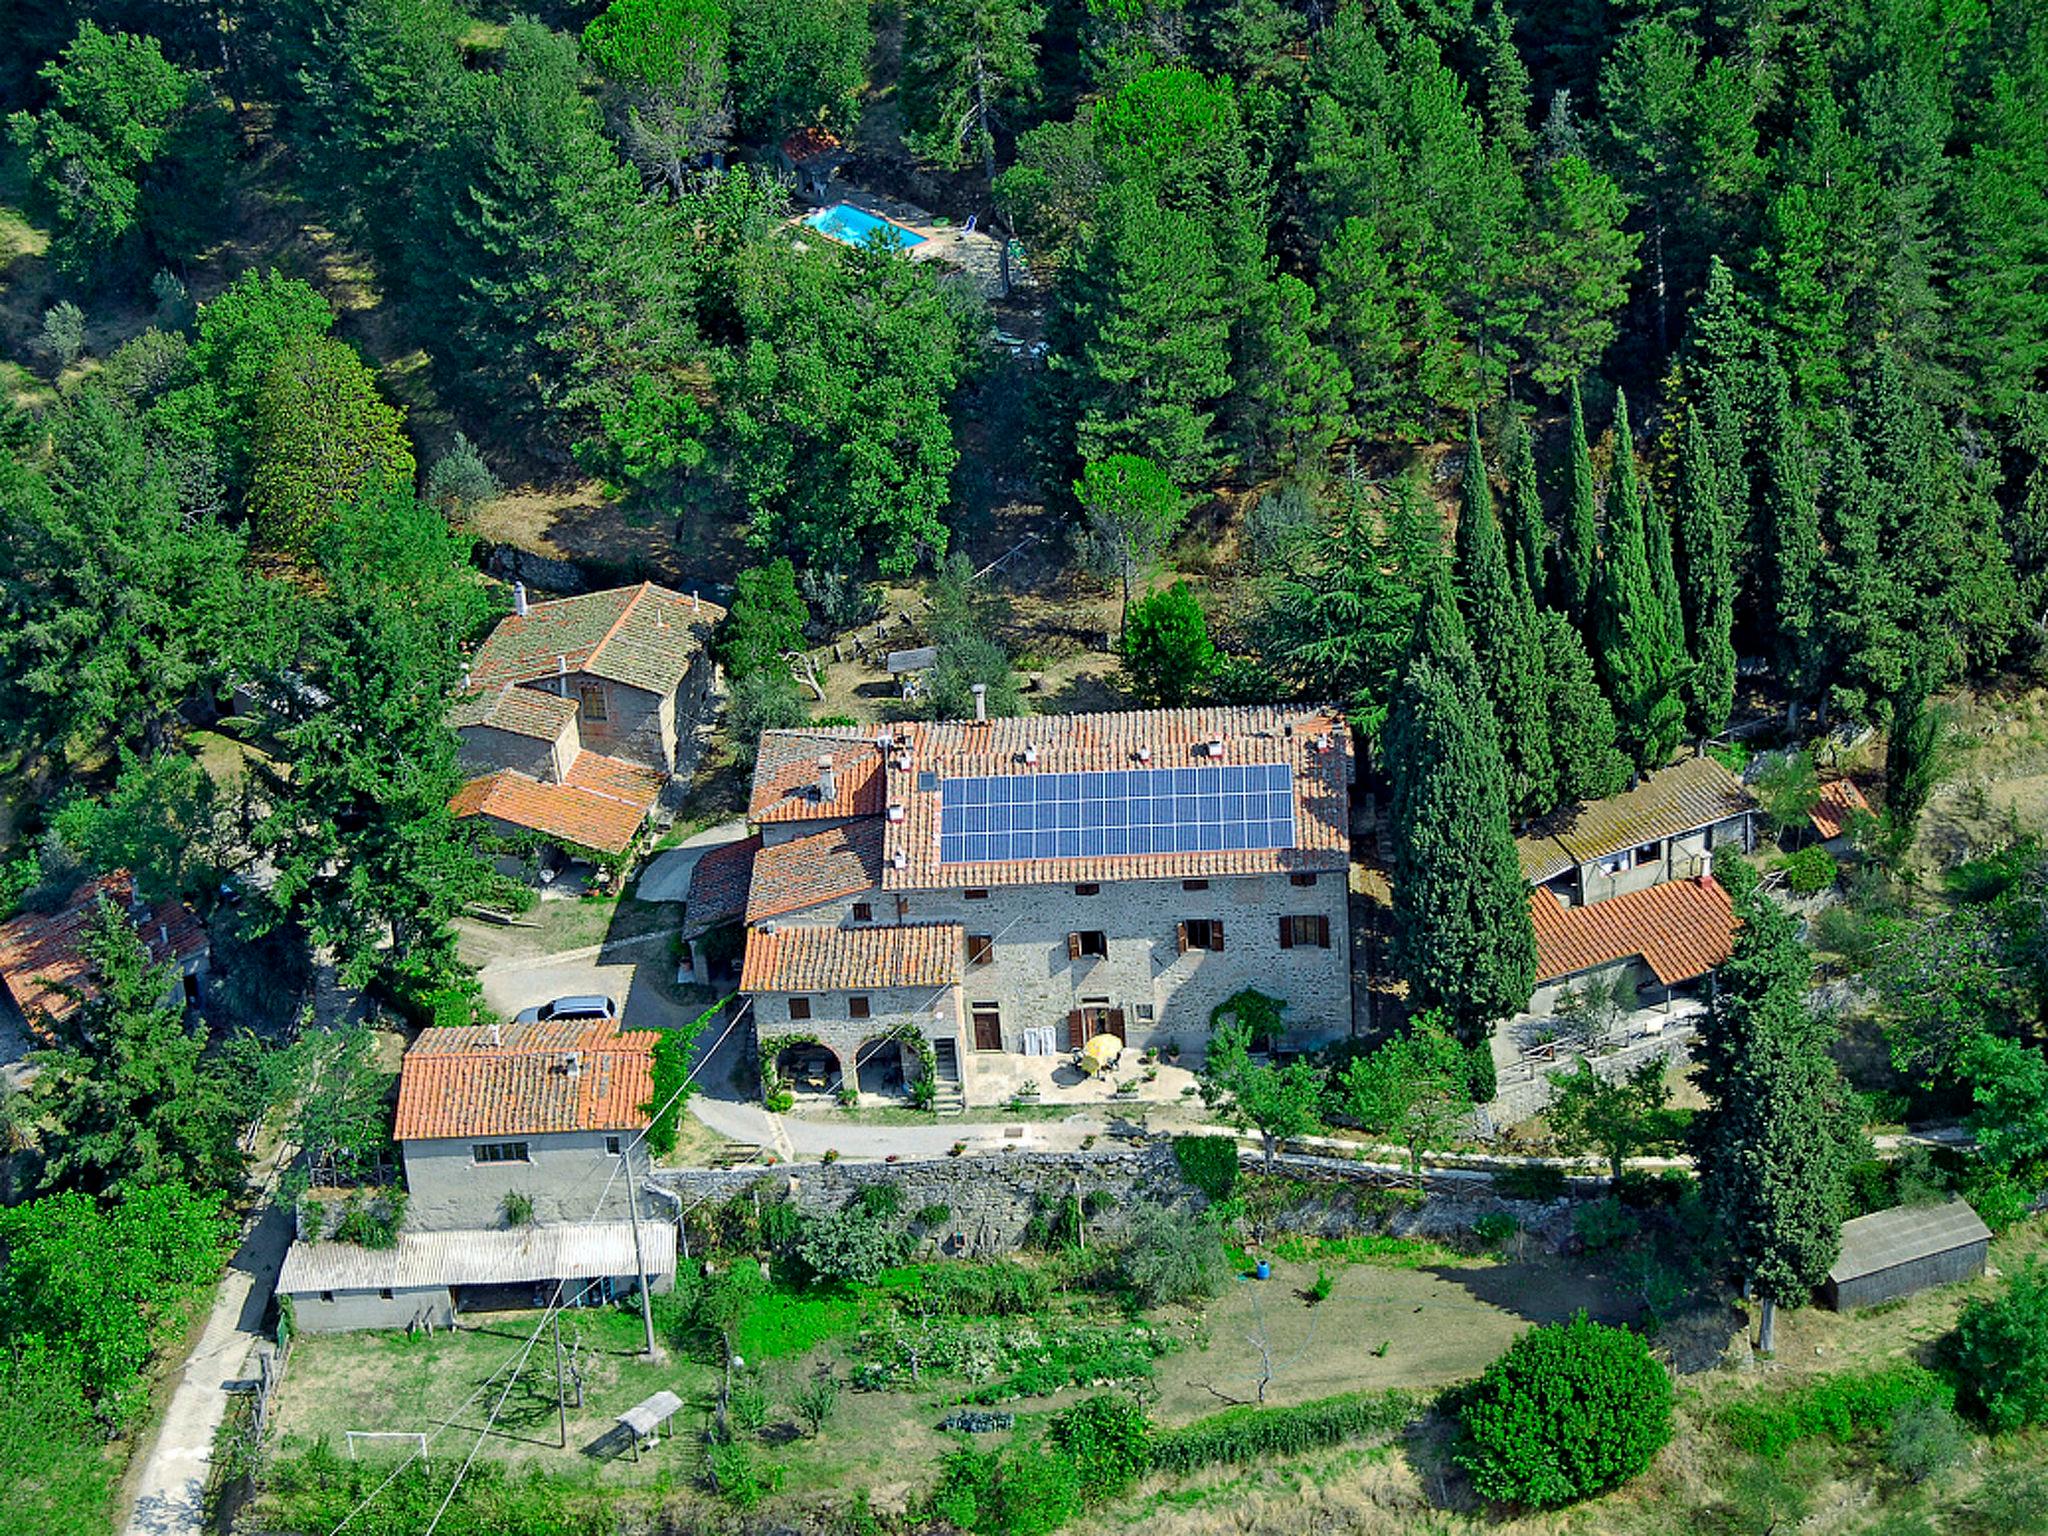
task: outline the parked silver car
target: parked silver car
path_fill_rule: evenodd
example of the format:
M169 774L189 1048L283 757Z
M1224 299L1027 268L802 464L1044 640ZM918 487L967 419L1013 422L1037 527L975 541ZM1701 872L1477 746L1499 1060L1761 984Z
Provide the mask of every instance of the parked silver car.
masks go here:
M515 1018L515 1023L590 1022L612 1021L618 1018L617 1002L612 998L598 995L565 996L522 1010Z

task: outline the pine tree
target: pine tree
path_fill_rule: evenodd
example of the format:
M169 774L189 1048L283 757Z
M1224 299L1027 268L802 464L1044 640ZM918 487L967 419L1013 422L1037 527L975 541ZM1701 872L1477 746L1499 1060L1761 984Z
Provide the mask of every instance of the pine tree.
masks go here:
M1035 96L1039 72L1036 34L1045 21L1045 8L1028 0L929 0L906 10L903 47L905 100L913 148L939 166L955 171L970 159L980 161L986 179L994 176L997 128L1008 104Z
M1239 349L1236 395L1240 398L1244 430L1261 462L1288 474L1319 465L1347 426L1351 379L1335 352L1324 340L1329 324L1308 284L1290 274L1275 274L1254 309Z
M1385 753L1393 787L1390 818L1395 959L1419 1007L1442 1007L1474 1061L1476 1099L1494 1096L1489 1038L1494 1024L1525 1007L1534 987L1536 954L1527 896L1512 833L1496 731L1478 667L1446 582L1439 578L1423 605L1411 659L1385 728Z
M1678 506L1674 554L1675 575L1685 600L1687 650L1691 666L1685 690L1690 733L1701 739L1725 730L1732 712L1736 661L1733 643L1734 581L1730 519L1722 494L1723 480L1715 471L1697 410L1687 410L1677 473Z
M1816 504L1819 528L1830 554L1819 575L1819 647L1830 682L1827 702L1858 720L1873 724L1882 705L1901 685L1908 662L1908 637L1900 627L1900 593L1880 542L1878 507L1861 449L1844 413L1834 413Z
M1763 1300L1761 1347L1768 1353L1774 1346L1775 1307L1797 1303L1824 1280L1840 1249L1840 1226L1848 1204L1847 1173L1853 1147L1852 1099L1829 1053L1833 1032L1807 1003L1811 964L1790 917L1759 889L1752 874L1737 901L1738 931L1733 956L1718 974L1715 999L1698 1041L1696 1079L1708 1103L1693 1124L1693 1140L1703 1194L1720 1217L1741 1270Z
M1533 602L1545 594L1549 532L1540 496L1532 435L1523 416L1511 407L1505 411L1500 441L1501 470L1507 488L1502 521L1512 564L1517 564L1523 589Z
M1643 501L1637 473L1625 397L1617 395L1613 482L1609 497L1606 545L1592 599L1592 625L1601 673L1616 709L1624 749L1638 768L1647 771L1666 763L1683 729L1678 641L1669 631L1668 610L1656 591L1646 548Z
M1323 309L1330 319L1330 340L1351 379L1353 415L1360 433L1370 435L1404 428L1405 389L1397 370L1405 351L1401 320L1391 296L1392 282L1384 250L1372 222L1351 217L1322 249L1319 289Z
M1812 694L1818 680L1820 546L1817 510L1808 468L1805 435L1792 410L1789 379L1773 357L1767 359L1765 406L1761 426L1763 448L1756 486L1755 522L1757 578L1763 625L1772 649L1779 680L1788 697L1788 717L1795 721L1800 703Z
M1613 710L1600 687L1593 663L1578 630L1565 615L1555 610L1541 610L1538 615L1539 634L1544 648L1549 704L1549 729L1557 772L1560 803L1599 800L1622 790L1631 775L1631 764L1617 746L1617 728Z
M1462 507L1457 530L1456 560L1463 615L1499 730L1511 812L1521 818L1548 810L1555 802L1555 774L1548 729L1547 676L1532 604L1524 587L1513 576L1492 504L1475 411L1470 418Z
M1558 598L1560 606L1578 623L1587 623L1599 561L1596 492L1579 383L1575 380L1571 387L1565 476L1564 523L1558 550Z

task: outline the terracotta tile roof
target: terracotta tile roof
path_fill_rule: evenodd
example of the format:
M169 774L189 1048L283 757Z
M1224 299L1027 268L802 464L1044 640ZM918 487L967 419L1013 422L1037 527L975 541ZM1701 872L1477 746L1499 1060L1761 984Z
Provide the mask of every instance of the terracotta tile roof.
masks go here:
M747 814L750 820L762 824L883 814L884 805L883 753L871 734L856 728L815 728L762 733ZM833 758L835 797L830 803L816 798L817 760L827 754Z
M826 928L788 927L769 932L756 929L749 932L740 985L741 991L804 992L946 987L960 980L965 929L957 923L938 923L878 927Z
M551 742L559 738L565 727L577 718L577 702L535 689L508 683L464 695L452 704L447 717L451 728L483 726Z
M1562 808L1542 820L1517 843L1524 877L1535 884L1595 859L1723 821L1755 809L1757 800L1728 769L1710 757L1695 757L1645 776L1634 788L1606 799Z
M479 688L505 682L520 683L554 675L563 667L663 695L673 693L725 610L649 583L638 586L532 603L526 617L509 616L501 621L470 660L471 680Z
M133 897L133 879L123 870L85 882L62 909L49 914L23 912L0 925L0 978L32 1025L40 1014L59 1021L73 1014L80 1004L59 989L73 987L89 998L97 993L85 947L89 929L102 898L126 912ZM185 962L205 953L209 945L206 931L196 914L182 903L164 902L133 918L155 963Z
M799 164L811 158L841 150L843 141L821 126L812 125L801 128L786 136L781 145L782 152L793 163Z
M1249 706L1073 715L900 725L886 759L885 806L903 806L904 820L887 823L881 884L893 890L1343 870L1348 867L1349 733L1335 710L1320 707ZM1295 844L1292 848L941 864L938 855L941 783L948 778L1210 765L1285 764L1293 767ZM1196 753L1211 740L1223 743L1220 758Z
M745 916L756 857L762 847L762 838L757 834L704 852L693 868L686 897L682 933L686 941L723 924L739 921Z
M1874 811L1858 786L1849 779L1837 779L1820 785L1820 799L1809 814L1809 820L1822 839L1832 839L1846 833L1855 814L1874 815Z
M1691 980L1723 964L1730 957L1736 921L1727 892L1714 879L1706 877L1669 882L1583 906L1564 908L1548 891L1531 892L1530 903L1538 950L1538 983L1545 983L1639 955L1665 986Z
M881 883L884 823L879 818L842 824L774 846L762 848L755 856L746 912L749 923L878 888Z
M450 800L450 810L458 817L485 816L606 853L624 853L660 796L662 777L657 771L588 751L582 751L562 783L545 783L512 770L501 770L468 782Z
M424 1029L403 1057L393 1135L399 1140L528 1135L558 1132L638 1130L648 1125L653 1086L652 1053L658 1031L622 1032L612 1023L498 1025L495 1044L490 1026Z

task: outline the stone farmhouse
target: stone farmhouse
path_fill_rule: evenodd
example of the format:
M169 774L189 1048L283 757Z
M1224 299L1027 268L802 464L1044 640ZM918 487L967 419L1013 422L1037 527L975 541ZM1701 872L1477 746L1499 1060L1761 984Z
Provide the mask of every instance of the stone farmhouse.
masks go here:
M181 902L144 903L137 898L131 877L123 870L84 882L59 909L48 913L24 912L0 924L0 1004L33 1034L46 1034L50 1022L68 1019L95 990L87 940L92 921L104 902L125 912L141 936L154 964L175 965L179 978L165 1002L181 1000L190 1007L201 1004L210 955L209 935L197 915Z
M1288 1047L1322 1044L1351 1029L1347 826L1352 767L1347 728L1330 708L1258 706L769 731L762 738L748 816L758 836L698 865L685 914L686 933L736 911L746 928L740 989L749 999L769 1083L797 1093L900 1093L930 1070L941 1100L978 1102L976 1064L1003 1054L1058 1055L1105 1031L1137 1047L1174 1045L1199 1062L1216 1005L1249 986L1284 1001Z
M450 803L457 816L483 817L503 832L531 832L560 845L615 856L627 851L668 784L691 770L697 722L711 693L714 669L706 645L723 608L646 582L630 587L540 602L529 602L523 584L514 584L515 611L497 626L469 662L462 692L447 716L460 741L461 763L471 777Z
M1665 1005L1727 961L1736 925L1728 894L1711 876L1713 852L1724 847L1753 848L1756 800L1734 775L1710 757L1696 757L1647 775L1634 788L1605 800L1566 808L1543 820L1517 841L1522 869L1531 886L1530 905L1538 946L1538 985L1524 1019L1554 1018L1569 994L1596 991L1640 1005Z
M559 1282L587 1301L631 1293L638 1284L633 1225L637 1197L641 1259L656 1290L673 1284L676 1246L674 1223L643 1204L649 1154L635 1139L650 1123L654 1031L620 1031L614 1022L428 1028L403 1056L393 1136L400 1146L410 1196L398 1244L384 1251L338 1242L296 1242L288 1254L279 1289L293 1298L298 1327L328 1329L445 1325L461 1311L545 1304Z

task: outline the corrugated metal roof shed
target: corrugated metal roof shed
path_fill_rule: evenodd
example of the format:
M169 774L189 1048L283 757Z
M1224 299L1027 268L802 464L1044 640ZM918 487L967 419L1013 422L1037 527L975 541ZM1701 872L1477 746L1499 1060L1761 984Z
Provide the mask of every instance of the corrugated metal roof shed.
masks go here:
M1841 1255L1829 1273L1829 1282L1837 1284L1972 1244L1989 1242L1991 1231L1965 1201L1957 1200L1943 1204L1897 1207L1848 1221L1843 1225Z
M294 1242L288 1253L276 1288L287 1294L366 1289L524 1283L554 1279L584 1279L635 1272L631 1223L613 1222L490 1230L456 1230L400 1234L392 1249L371 1249L339 1242ZM660 1221L642 1223L642 1246L649 1275L674 1273L676 1257L674 1228Z

